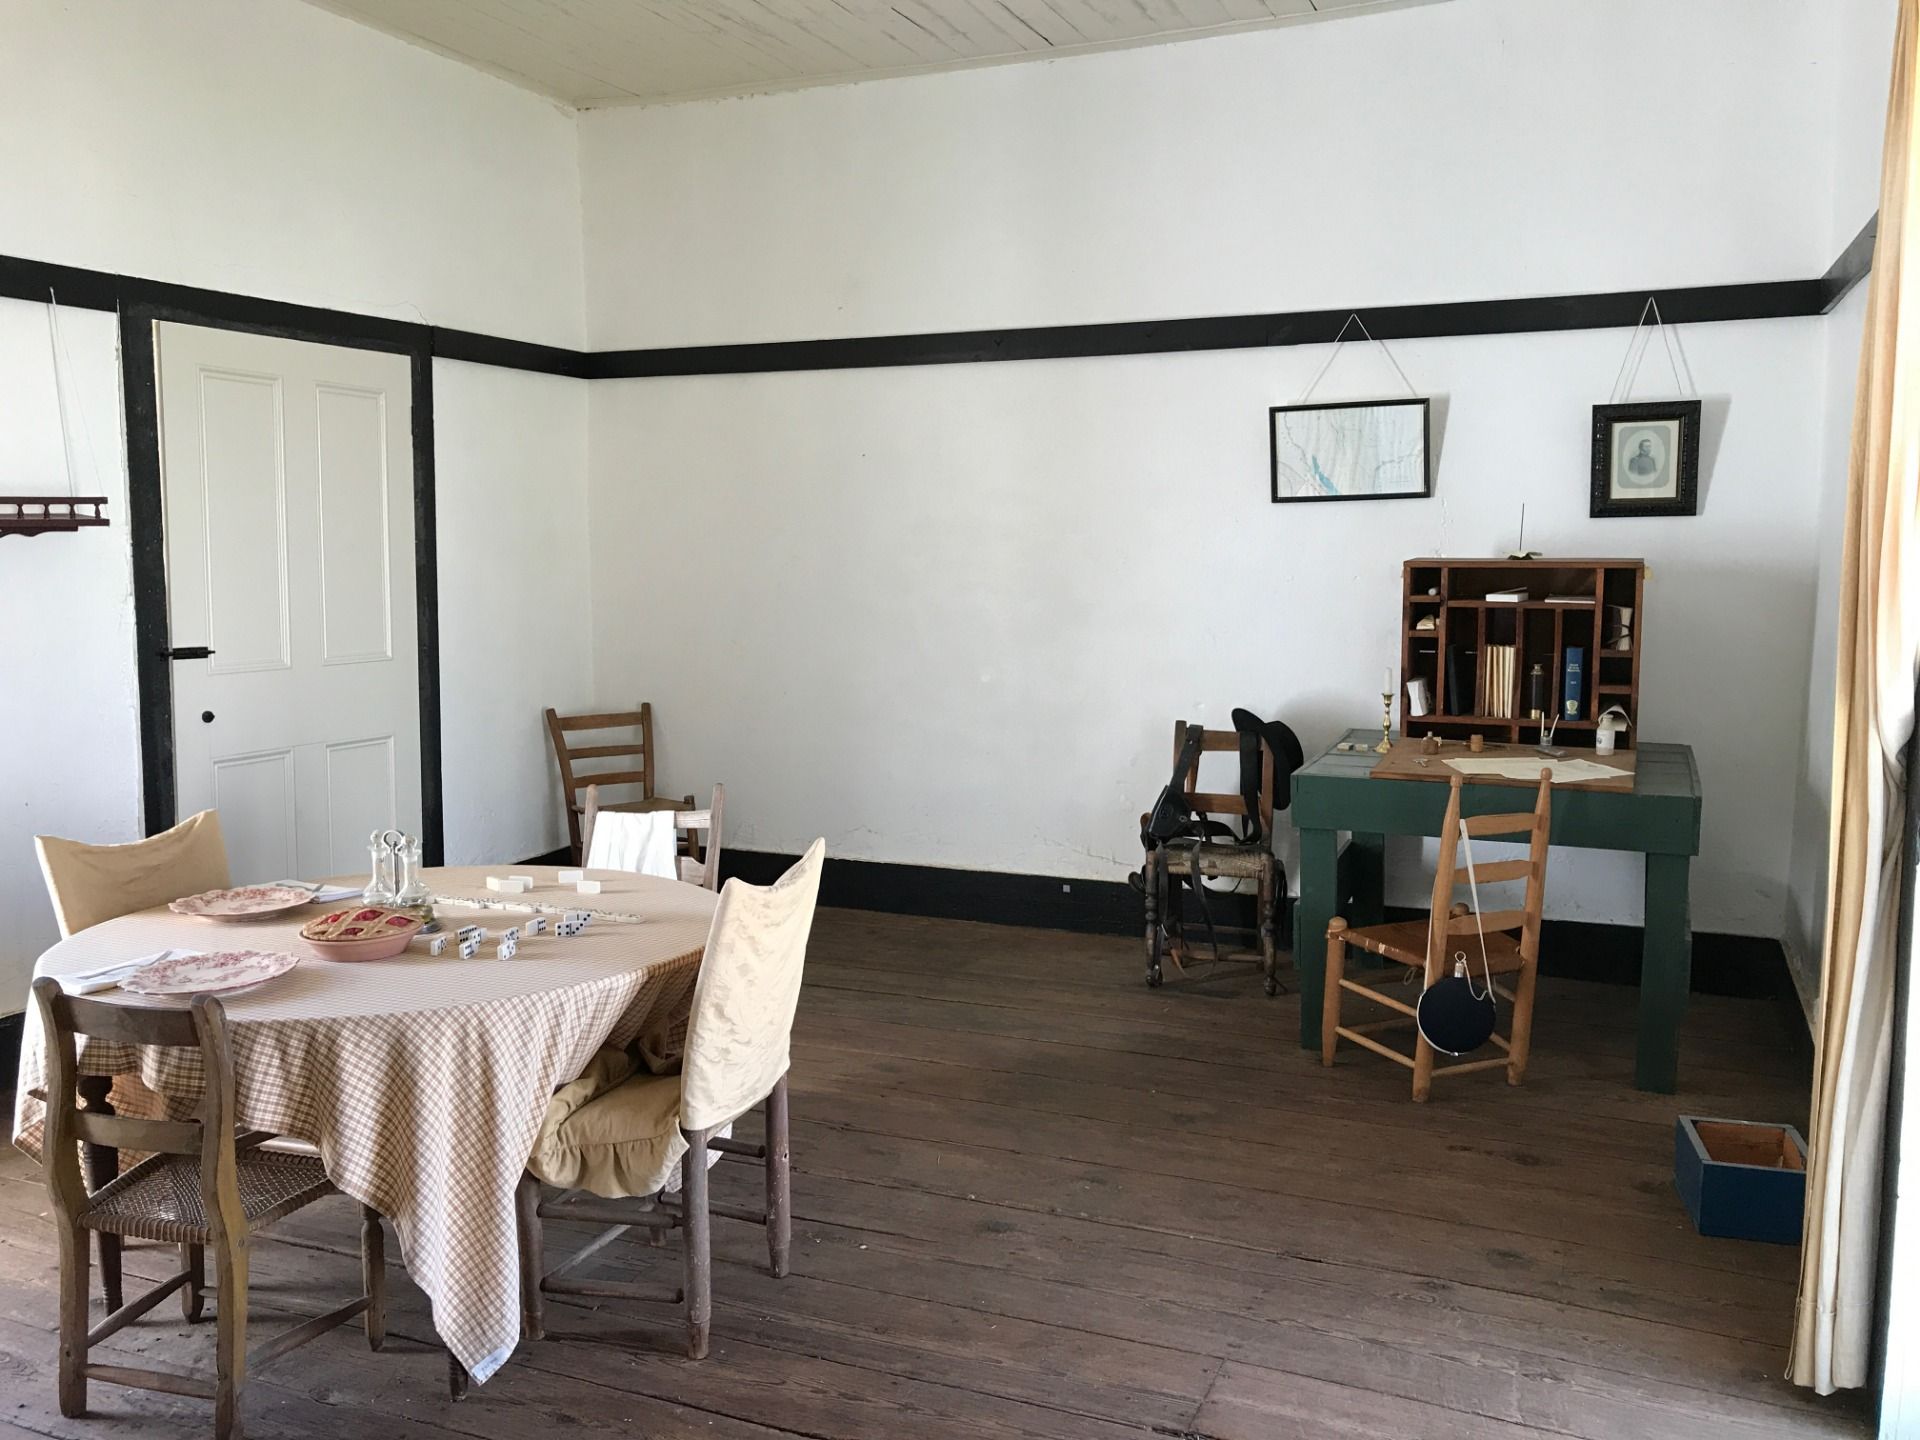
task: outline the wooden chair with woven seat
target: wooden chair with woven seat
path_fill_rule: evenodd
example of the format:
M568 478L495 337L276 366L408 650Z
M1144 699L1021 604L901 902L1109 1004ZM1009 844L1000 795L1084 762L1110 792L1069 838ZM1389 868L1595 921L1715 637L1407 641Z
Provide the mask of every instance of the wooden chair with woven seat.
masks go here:
M35 844L50 899L63 939L111 919L190 895L229 886L229 863L217 809L196 813L156 836L128 843L94 844L47 835L36 836ZM109 1311L121 1308L123 1293L119 1237L102 1230L96 1234L103 1296ZM110 1146L86 1146L86 1170L91 1189L101 1189L118 1173L118 1156ZM82 1076L78 1085L90 1112L112 1114L110 1076Z
M672 822L677 834L677 854L675 860L679 880L716 892L719 888L724 800L724 786L715 784L708 807L703 810L673 808ZM586 789L582 815L582 851L587 865L592 866L594 828L601 809L598 785L589 785Z
M1328 926L1322 1010L1322 1064L1331 1066L1343 1038L1413 1070L1412 1099L1425 1102L1435 1076L1505 1068L1511 1086L1523 1083L1529 1056L1550 823L1550 774L1543 770L1531 811L1462 817L1463 777L1454 774L1441 836L1429 918L1353 929L1337 915ZM1398 989L1418 969L1426 986L1447 975L1462 954L1470 976L1477 970L1483 934L1487 975L1495 993L1511 1005L1510 1034L1490 1037L1500 1054L1492 1058L1438 1065L1435 1050L1418 1029L1414 1004L1345 971L1349 946L1387 960ZM1527 883L1522 908L1475 912L1452 902L1457 887L1523 879ZM1461 866L1455 864L1462 832L1476 838L1524 840L1528 856ZM1348 992L1397 1013L1390 1018L1351 1026L1342 1023L1342 1001ZM1408 1055L1375 1038L1380 1032L1407 1027L1414 1028L1414 1052ZM1511 977L1510 987L1491 977Z
M66 995L56 980L42 976L31 987L46 1042L47 1072L42 1160L58 1236L60 1281L58 1403L65 1417L85 1415L89 1380L213 1400L217 1440L241 1435L239 1403L247 1372L364 1313L368 1344L377 1351L384 1341L384 1238L378 1214L362 1206L362 1294L347 1304L246 1349L250 1248L254 1232L335 1191L317 1158L257 1150L266 1133L237 1134L231 1052L223 1008L215 998L201 995L186 1009L124 1005ZM78 1035L120 1045L198 1048L206 1086L194 1120L150 1120L81 1110L75 1102ZM91 1362L89 1351L178 1291L188 1322L202 1318L207 1250L212 1250L215 1274L216 1368L212 1377ZM90 1231L181 1246L181 1270L88 1329L88 1235ZM147 1157L90 1195L81 1180L77 1147L84 1141L144 1153Z
M1257 957L1227 950L1217 957L1224 961L1257 961L1262 968L1265 991L1270 997L1279 991L1277 931L1288 888L1284 870L1271 842L1276 805L1276 757L1272 748L1263 743L1261 779L1257 808L1260 839L1253 843L1211 841L1198 847L1164 846L1148 851L1143 868L1148 953L1147 980L1150 986L1160 985L1163 958L1180 971L1189 963L1214 957L1192 955L1184 944L1179 926L1168 927L1169 911L1175 901L1174 881L1199 867L1202 873L1192 881L1196 886L1208 879L1254 880L1256 888ZM1185 776L1186 801L1195 815L1247 819L1250 809L1242 794L1199 791L1197 765ZM1240 738L1235 730L1203 729L1200 753L1239 752ZM1188 733L1187 722L1175 722L1173 754L1177 762ZM1149 817L1141 816L1143 830Z
M678 801L657 796L655 789L655 754L650 703L643 703L637 711L563 715L548 707L544 714L559 771L573 864L580 865L584 853L581 792L589 786L640 790L639 796L616 800L601 797L600 810L636 811L691 809L695 800L691 794ZM571 738L579 732L620 732L623 739L576 745ZM588 772L575 770L575 762L583 760L624 761L622 768Z
M698 1360L707 1354L711 1319L711 1218L716 1217L761 1225L765 1228L772 1274L787 1274L791 1224L788 1073L791 1033L824 858L825 841L819 840L772 886L757 887L733 878L722 889L695 986L681 1071L658 1075L640 1071L626 1051L604 1047L584 1076L555 1092L518 1194L524 1328L531 1339L545 1335L545 1295L614 1297L684 1304L688 1354ZM685 1285L676 1291L648 1290L629 1282L577 1279L569 1274L630 1227L683 1231ZM709 1203L709 1156L757 1161L764 1167L765 1209ZM613 1227L550 1269L544 1262L541 1219L574 1219ZM715 1133L758 1107L765 1107L765 1141L758 1146ZM662 1189L677 1166L681 1183L677 1201ZM553 1200L544 1199L542 1181L565 1192Z

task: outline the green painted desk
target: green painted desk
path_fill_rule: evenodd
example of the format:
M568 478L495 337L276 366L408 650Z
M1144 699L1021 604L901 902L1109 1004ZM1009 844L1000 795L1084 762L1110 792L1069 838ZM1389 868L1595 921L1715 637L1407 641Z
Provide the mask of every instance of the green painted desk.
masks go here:
M1637 747L1637 777L1632 793L1555 789L1552 803L1551 844L1635 852L1645 856L1645 912L1635 1079L1639 1089L1670 1093L1675 1089L1678 1027L1686 1005L1690 981L1689 865L1699 848L1702 791L1693 753L1686 745L1647 744ZM1340 831L1352 832L1352 842L1344 869L1349 895L1346 918L1355 925L1378 923L1383 917L1385 835L1437 836L1444 818L1450 788L1444 783L1370 778L1377 755L1328 750L1293 776L1292 818L1301 831L1301 891L1295 917L1294 954L1301 997L1301 1046L1319 1049L1326 928L1341 901ZM1509 811L1523 794L1512 787L1472 783L1464 790L1463 807L1468 815ZM1376 743L1380 732L1355 729L1342 739Z

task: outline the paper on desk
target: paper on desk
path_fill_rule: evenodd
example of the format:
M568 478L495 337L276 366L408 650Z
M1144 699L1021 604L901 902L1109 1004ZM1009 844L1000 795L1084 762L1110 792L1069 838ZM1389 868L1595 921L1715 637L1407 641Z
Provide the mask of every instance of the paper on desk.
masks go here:
M1629 772L1598 764L1586 759L1557 759L1546 757L1465 757L1446 759L1446 764L1466 776L1493 776L1525 781L1537 781L1542 769L1549 770L1554 785L1628 778Z

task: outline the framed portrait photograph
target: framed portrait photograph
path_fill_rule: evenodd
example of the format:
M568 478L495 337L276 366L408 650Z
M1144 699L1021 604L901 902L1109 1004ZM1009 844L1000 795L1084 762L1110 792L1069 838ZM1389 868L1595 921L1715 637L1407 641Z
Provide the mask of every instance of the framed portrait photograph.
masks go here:
M1595 517L1640 516L1691 516L1696 514L1701 403L1698 399L1594 405L1593 414L1590 516Z
M1416 498L1432 495L1429 443L1430 400L1423 397L1396 400L1335 402L1269 407L1272 502Z

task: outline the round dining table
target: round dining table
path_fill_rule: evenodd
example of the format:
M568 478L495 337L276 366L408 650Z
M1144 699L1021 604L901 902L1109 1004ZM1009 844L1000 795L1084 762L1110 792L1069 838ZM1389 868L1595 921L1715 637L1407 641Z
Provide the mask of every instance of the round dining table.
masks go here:
M122 961L167 950L267 950L298 957L291 971L223 998L232 1045L238 1119L243 1126L311 1143L338 1189L383 1214L396 1228L409 1273L432 1300L436 1327L451 1353L478 1382L486 1379L510 1356L521 1331L514 1193L552 1091L580 1073L601 1045L632 1046L656 1070L678 1063L698 967L718 897L694 884L621 872L586 871L600 892L582 895L552 867L518 865L424 871L447 948L435 957L420 938L398 958L355 963L328 962L298 936L301 926L350 900L323 902L250 922L218 922L152 908L105 922L60 941L41 957L34 974L73 979ZM120 1113L186 1118L204 1089L198 1051L83 1040L77 1058L82 1077L113 1077L111 1103ZM44 1043L36 1010L29 1008L22 1045L14 1131L15 1144L36 1156L44 1110ZM470 924L489 931L476 957L460 959L454 932ZM530 876L532 889L506 895L489 889L488 878ZM132 1003L183 1004L109 989L94 998ZM497 959L500 932L519 929L517 954ZM579 934L559 933L568 911L587 912ZM547 917L543 934L527 933L534 915Z

